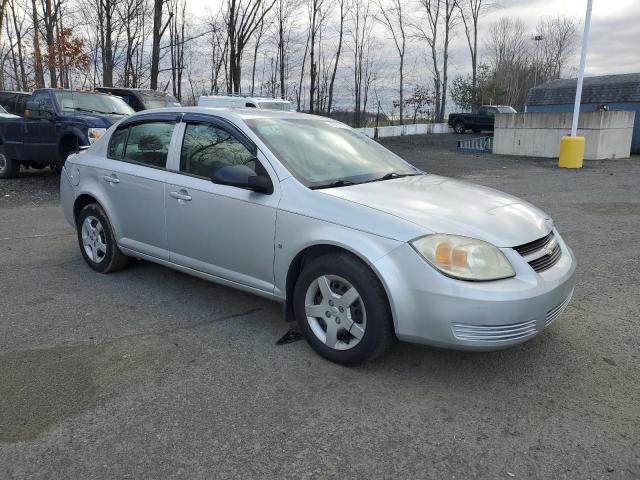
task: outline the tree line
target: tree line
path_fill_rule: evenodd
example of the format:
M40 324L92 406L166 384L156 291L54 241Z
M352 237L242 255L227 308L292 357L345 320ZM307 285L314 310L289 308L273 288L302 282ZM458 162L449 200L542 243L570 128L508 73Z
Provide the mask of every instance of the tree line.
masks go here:
M452 101L467 110L487 101L519 106L531 85L566 74L576 49L576 21L564 17L542 19L534 34L541 39L533 42L522 21L506 18L485 26L483 16L498 7L488 0L223 0L216 7L199 13L188 10L186 0L0 0L0 88L25 91L46 86L92 90L96 85L167 90L185 104L193 104L200 95L230 92L290 99L299 110L331 116L348 109L350 123L360 127L382 113L402 124L422 117L441 122ZM456 36L464 38L468 52L465 57L470 74L451 79L451 45ZM479 42L480 27L486 28L485 42Z

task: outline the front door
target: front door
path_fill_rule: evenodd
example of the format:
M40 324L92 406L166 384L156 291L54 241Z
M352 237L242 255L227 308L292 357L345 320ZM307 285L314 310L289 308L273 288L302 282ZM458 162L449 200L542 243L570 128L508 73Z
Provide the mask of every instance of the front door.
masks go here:
M279 188L275 184L275 192L269 195L230 186L214 184L210 179L216 169L229 165L243 164L275 180L275 174L264 158L256 159L256 147L233 127L208 116L191 115L185 117L184 131L179 163L168 175L165 195L167 232L172 261L180 265L267 293L273 293L274 238Z

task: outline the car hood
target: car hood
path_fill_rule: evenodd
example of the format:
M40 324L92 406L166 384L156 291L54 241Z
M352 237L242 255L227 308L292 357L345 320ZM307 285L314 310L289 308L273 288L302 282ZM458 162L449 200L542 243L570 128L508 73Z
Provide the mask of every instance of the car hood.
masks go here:
M553 226L548 215L525 201L504 193L485 187L439 176L429 174L322 190L323 193L337 197L387 213L423 228L426 233L445 233L467 236L487 241L499 247L513 247L536 240L548 234Z

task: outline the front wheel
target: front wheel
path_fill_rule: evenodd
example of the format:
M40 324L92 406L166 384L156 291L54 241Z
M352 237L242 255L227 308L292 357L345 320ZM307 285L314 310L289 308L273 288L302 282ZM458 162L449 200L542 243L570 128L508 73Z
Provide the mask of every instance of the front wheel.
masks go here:
M454 132L458 134L464 134L466 131L466 127L464 123L460 121L459 121L454 124Z
M304 265L294 289L294 311L302 332L311 347L322 356L333 362L348 365L360 364L373 359L383 353L395 339L392 318L385 291L377 277L368 266L358 259L348 254L331 254L313 259Z
M19 161L12 159L7 156L2 148L0 148L0 178L14 178L19 176L20 166Z
M78 240L82 255L87 264L94 270L103 273L109 273L124 268L128 262L128 257L123 254L117 246L111 225L103 209L95 202L84 207L78 215L76 221Z

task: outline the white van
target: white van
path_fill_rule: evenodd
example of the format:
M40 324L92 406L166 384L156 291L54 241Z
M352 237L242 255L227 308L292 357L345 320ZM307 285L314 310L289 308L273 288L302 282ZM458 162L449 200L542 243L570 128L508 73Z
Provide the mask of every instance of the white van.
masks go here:
M290 111L292 106L290 102L286 100L264 97L246 96L238 94L200 96L198 100L198 106L207 107L247 108L253 108L273 110Z

